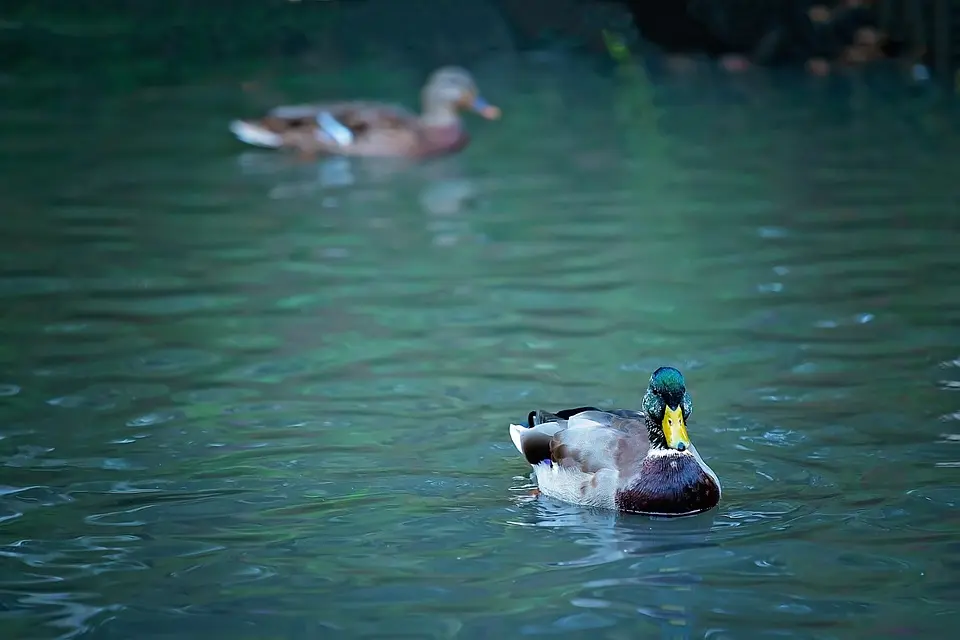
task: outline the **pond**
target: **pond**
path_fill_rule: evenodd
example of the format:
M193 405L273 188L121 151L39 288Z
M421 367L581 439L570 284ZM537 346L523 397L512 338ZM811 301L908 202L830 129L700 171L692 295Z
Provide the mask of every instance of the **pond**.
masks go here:
M944 637L958 620L960 553L960 359L956 165L960 144L956 118L918 97L850 82L767 76L617 76L542 62L483 65L475 70L482 89L505 113L501 122L467 121L474 142L463 154L423 164L297 160L239 146L225 130L229 118L254 112L254 103L231 80L54 102L11 101L0 114L4 147L0 375L0 619L13 638L504 638L523 637L692 639ZM681 368L695 403L689 434L725 486L720 507L699 517L669 521L589 511L538 497L506 429L532 409L590 405L637 407L651 372L662 364ZM356 76L350 92L413 101L421 76L401 70ZM292 100L327 95L329 86L303 72L275 80Z

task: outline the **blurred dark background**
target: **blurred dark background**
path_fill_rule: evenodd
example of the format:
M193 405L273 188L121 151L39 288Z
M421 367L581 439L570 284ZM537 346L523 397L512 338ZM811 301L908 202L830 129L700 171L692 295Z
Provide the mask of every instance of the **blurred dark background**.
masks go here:
M377 47L392 57L418 66L494 53L510 55L565 49L606 57L611 33L637 53L665 52L679 66L696 57L714 61L733 73L753 65L793 67L820 75L882 61L895 63L899 71L922 81L930 71L951 85L958 60L957 35L960 31L960 5L953 0L685 0L654 2L639 0L415 0L253 0L197 2L192 0L96 0L48 1L14 0L4 3L0 25L0 59L7 74L57 66L85 74L85 83L97 78L113 82L169 82L216 69L220 74L229 69L231 59L256 51L267 62L294 58L328 67Z

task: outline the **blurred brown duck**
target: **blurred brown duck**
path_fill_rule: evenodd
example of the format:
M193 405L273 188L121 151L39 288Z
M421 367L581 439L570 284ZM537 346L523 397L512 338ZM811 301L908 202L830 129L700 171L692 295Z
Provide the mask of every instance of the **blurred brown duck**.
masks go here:
M427 157L457 152L467 146L470 138L462 125L459 113L460 109L470 109L488 119L500 118L500 110L482 99L471 75L464 68L450 66L440 68L431 74L421 92L422 112L418 115L399 106L369 101L352 101L282 106L274 108L263 117L255 120L233 120L229 128L241 142L260 147L297 150L305 156L331 155L398 157Z

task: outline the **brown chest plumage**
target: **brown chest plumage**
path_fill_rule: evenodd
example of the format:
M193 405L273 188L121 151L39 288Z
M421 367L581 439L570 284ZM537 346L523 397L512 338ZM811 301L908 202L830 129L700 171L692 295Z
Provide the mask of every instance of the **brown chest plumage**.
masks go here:
M719 503L720 490L713 478L705 472L691 455L655 456L644 460L641 473L635 483L618 491L615 498L619 510L637 513L667 515L690 515L711 509Z

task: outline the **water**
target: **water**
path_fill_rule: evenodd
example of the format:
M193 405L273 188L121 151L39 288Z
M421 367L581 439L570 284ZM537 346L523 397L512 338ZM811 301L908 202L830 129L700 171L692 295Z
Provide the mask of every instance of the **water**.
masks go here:
M15 638L472 638L542 636L578 638L829 638L946 637L957 621L960 349L955 159L960 150L956 119L916 97L788 79L667 79L655 86L524 64L476 70L482 88L506 113L499 123L469 120L475 143L463 155L415 167L395 162L303 164L233 145L224 128L228 118L250 111L249 99L227 80L78 98L44 107L23 97L0 113L4 144L0 374L0 620ZM508 440L507 425L533 409L592 403L636 407L651 370L664 363L683 369L695 402L690 434L725 486L723 503L705 516L669 522L586 511L530 496L529 472ZM403 75L366 89L409 101L417 89ZM301 100L324 89L296 75Z

